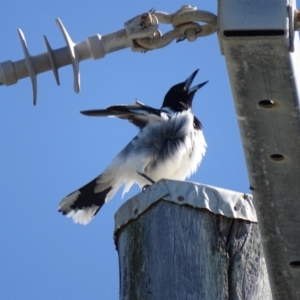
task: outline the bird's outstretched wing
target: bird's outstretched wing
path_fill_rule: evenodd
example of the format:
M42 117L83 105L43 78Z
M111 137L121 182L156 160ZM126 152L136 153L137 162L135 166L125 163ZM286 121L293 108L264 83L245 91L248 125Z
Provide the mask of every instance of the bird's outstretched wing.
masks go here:
M125 105L116 105L108 107L105 109L101 109L81 111L82 114L89 116L98 116L102 117L104 116L113 117L117 117L122 119L126 119L137 127L142 128L148 124L149 122L153 122L161 119L164 114L164 117L167 113L159 109L153 108L142 103L137 100L135 104Z

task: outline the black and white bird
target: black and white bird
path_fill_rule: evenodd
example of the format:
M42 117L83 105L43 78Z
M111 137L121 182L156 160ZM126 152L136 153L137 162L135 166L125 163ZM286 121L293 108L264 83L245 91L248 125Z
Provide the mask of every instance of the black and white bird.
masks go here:
M135 182L141 187L162 179L184 180L194 173L198 168L206 150L206 143L203 135L201 123L192 112L192 102L195 94L207 81L190 88L198 70L196 70L187 80L172 87L166 94L161 109L156 109L148 106L138 101L131 105L114 105L105 109L82 111L82 114L90 116L113 116L128 120L140 129L139 133L129 143L113 160L99 176L81 188L65 197L59 204L59 210L62 214L72 218L75 223L88 224L98 212L102 206L112 198L120 187L124 184L123 196Z

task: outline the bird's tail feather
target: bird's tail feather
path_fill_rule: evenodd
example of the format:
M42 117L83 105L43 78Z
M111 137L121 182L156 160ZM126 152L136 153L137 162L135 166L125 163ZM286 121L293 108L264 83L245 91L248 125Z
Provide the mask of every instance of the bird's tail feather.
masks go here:
M72 218L75 223L79 223L85 225L89 223L98 212L105 202L106 202L111 198L118 188L118 185L114 184L114 186L109 184L99 183L100 182L102 174L78 190L70 194L61 201L59 205L59 210L62 214ZM112 180L109 182L112 184Z

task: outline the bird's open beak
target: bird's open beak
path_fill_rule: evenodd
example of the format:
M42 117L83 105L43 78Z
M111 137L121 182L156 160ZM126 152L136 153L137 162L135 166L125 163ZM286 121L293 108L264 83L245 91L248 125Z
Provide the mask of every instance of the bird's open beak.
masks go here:
M188 92L188 94L195 92L202 87L207 83L209 82L207 81L202 83L195 86L191 88L189 87L191 86L193 81L199 70L198 68L197 70L192 73L192 74L185 82L184 90Z
M207 81L204 82L199 84L195 86L188 90L188 94L190 94L194 92L195 92L209 82Z
M184 90L187 91L189 91L190 86L191 86L193 81L199 70L198 68L197 70L192 73L192 74L185 82Z

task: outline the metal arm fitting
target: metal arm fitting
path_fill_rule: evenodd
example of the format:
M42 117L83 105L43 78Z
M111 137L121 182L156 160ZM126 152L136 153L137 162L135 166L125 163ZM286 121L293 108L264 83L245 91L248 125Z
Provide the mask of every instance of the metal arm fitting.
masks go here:
M214 33L217 28L217 17L213 14L209 12L197 10L196 7L185 5L175 13L170 14L153 10L133 18L124 24L124 29L104 35L97 34L89 37L84 42L74 43L68 33L60 19L55 20L62 33L66 42L67 46L54 50L50 46L48 39L44 35L44 41L46 46L47 52L32 57L29 53L24 35L21 29L18 30L25 58L16 62L8 61L0 63L0 85L11 85L17 83L20 78L31 77L33 92L33 104L36 105L37 97L37 82L36 78L37 74L51 70L53 71L57 84L60 85L58 70L61 67L71 64L73 68L74 80L74 89L77 94L80 90L80 81L79 62L89 58L97 59L102 58L108 53L120 50L129 47L134 51L144 52L166 46L174 40L180 41L186 39L189 41L194 41L199 37L205 36ZM159 23L172 24L173 29L163 35L159 29ZM198 22L206 23L201 25Z

